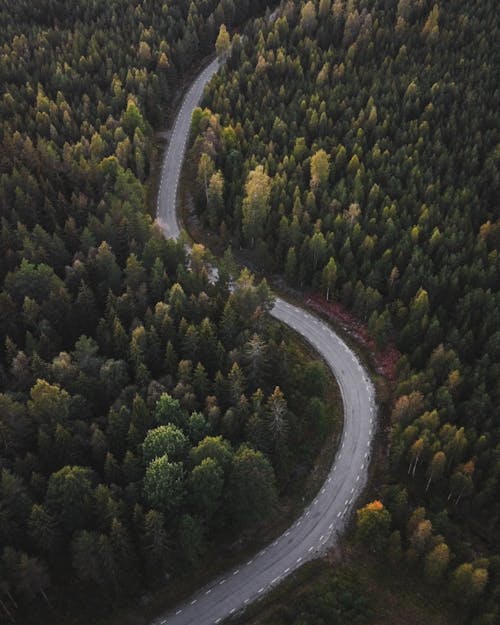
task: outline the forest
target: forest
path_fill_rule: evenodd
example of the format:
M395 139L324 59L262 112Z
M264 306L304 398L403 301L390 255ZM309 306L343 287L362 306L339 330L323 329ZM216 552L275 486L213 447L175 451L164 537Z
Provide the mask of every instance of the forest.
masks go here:
M378 346L395 345L400 354L386 429L388 441L387 471L376 498L359 509L355 517L357 542L392 570L418 571L431 591L447 593L459 607L464 623L494 625L500 618L500 465L499 168L498 11L493 0L439 3L433 0L284 0L275 19L260 19L268 4L263 0L78 0L0 2L0 620L10 623L73 622L83 605L90 615L111 612L120 601L157 588L204 565L211 548L265 522L290 487L296 465L310 466L327 428L325 400L326 374L320 362L304 365L282 329L266 315L273 301L267 284L243 270L232 292L227 270L210 282L206 249L196 245L189 261L182 245L164 239L147 204L154 193L155 131L169 126L183 85L217 42L227 60L193 117L191 154L197 166L194 200L203 224L266 273L282 273L293 288L338 303L364 323ZM283 623L320 623L333 612L360 622L368 610L350 577L335 576L301 603L291 602Z
M147 199L155 128L168 124L176 96L193 65L212 52L221 23L232 27L264 8L264 3L226 0L219 2L82 1L70 6L61 0L38 2L19 1L0 11L0 82L2 86L0 168L1 253L0 258L0 621L21 623L58 622L112 611L121 602L203 566L211 548L260 526L276 509L280 497L294 486L297 465L309 469L329 426L324 399L327 377L323 364L311 360L307 366L284 330L266 314L273 302L268 286L244 270L231 290L224 269L215 283L209 280L207 254L202 246L195 246L188 261L183 244L165 240L149 212Z
M201 107L194 113L192 157L197 161L197 186L193 194L199 216L225 246L230 243L264 272L285 274L288 284L341 305L365 324L378 347L393 343L401 353L388 424L388 474L377 499L358 511L358 541L397 567L420 570L430 586L445 590L460 607L463 618L482 624L496 623L500 617L500 354L499 165L498 108L499 27L497 6L491 1L440 3L430 0L383 2L379 0L305 0L283 2L275 21L254 20L241 35L235 32L227 64L212 81Z

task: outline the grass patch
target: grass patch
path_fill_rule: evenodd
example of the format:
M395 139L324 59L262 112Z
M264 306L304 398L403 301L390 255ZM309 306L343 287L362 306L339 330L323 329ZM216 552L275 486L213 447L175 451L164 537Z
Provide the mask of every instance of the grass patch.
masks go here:
M376 558L349 544L342 555L343 561L340 565L336 558L317 560L304 565L260 602L253 605L242 615L228 622L241 625L301 625L324 623L330 625L342 624L379 625L454 625L457 621L453 608L446 598L408 573L382 565ZM316 620L320 612L323 620Z

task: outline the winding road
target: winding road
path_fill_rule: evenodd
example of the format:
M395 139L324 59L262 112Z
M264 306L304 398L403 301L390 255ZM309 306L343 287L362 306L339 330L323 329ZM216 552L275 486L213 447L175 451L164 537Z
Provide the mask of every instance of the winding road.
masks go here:
M297 520L276 540L247 561L213 581L171 612L155 619L154 625L216 625L258 599L306 561L316 557L333 544L344 528L357 497L366 483L371 450L376 423L375 391L371 382L355 354L329 326L317 317L277 297L271 315L299 333L324 359L332 371L340 387L344 410L344 426L340 446L325 482L314 500ZM163 163L158 199L158 221L167 237L178 238L181 230L176 211L177 188L189 134L192 110L199 104L205 86L220 65L216 59L200 73L187 93L177 116Z

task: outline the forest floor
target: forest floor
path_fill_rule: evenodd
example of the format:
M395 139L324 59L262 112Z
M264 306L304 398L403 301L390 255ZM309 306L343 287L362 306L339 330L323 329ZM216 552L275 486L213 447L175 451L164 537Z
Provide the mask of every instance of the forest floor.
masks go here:
M275 625L290 621L282 621L281 617L297 597L308 595L330 578L332 574L354 576L360 596L368 603L368 615L361 622L365 625L453 625L457 622L452 607L445 597L433 592L417 578L399 567L395 570L388 567L381 567L379 560L354 546L349 542L341 552L332 553L330 558L314 561L305 565L259 603L250 607L247 612L233 622L238 625Z

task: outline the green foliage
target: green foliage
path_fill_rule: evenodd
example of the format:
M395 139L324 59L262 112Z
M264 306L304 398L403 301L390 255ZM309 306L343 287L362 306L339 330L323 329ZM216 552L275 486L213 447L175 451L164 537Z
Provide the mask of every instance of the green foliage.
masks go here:
M171 512L179 508L185 496L185 477L182 463L170 462L166 454L151 461L146 470L144 481L144 494L147 502L161 512Z
M231 512L231 516L235 524L240 527L248 527L260 523L272 512L277 500L277 495L274 472L270 463L261 452L256 451L247 446L242 446L235 454L228 480L228 500Z
M184 426L187 419L185 411L181 408L179 400L172 397L167 393L163 393L156 404L155 411L155 416L156 422L163 425L170 424L180 427Z
M356 535L358 540L368 548L375 553L380 553L385 549L389 533L391 522L390 514L380 501L373 501L357 511L357 522Z
M335 572L328 570L319 580L305 590L301 589L290 598L287 604L274 610L272 616L263 621L264 625L342 625L346 623L359 624L366 623L371 614L366 597L364 595L358 579L350 573L345 571Z
M149 431L143 443L143 456L146 462L153 460L158 457L165 455L174 460L181 459L187 450L188 440L181 430L171 423L170 425L161 426Z
M55 516L59 525L65 532L69 533L84 526L91 513L92 493L91 471L87 468L78 466L66 466L51 475L47 485L46 500L47 509Z
M189 490L193 509L198 513L200 517L208 521L211 519L219 507L224 485L224 471L217 461L212 457L206 457L198 464L193 469L189 478Z

